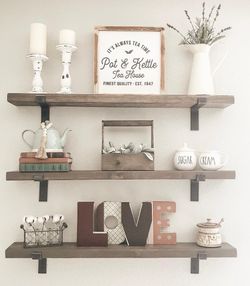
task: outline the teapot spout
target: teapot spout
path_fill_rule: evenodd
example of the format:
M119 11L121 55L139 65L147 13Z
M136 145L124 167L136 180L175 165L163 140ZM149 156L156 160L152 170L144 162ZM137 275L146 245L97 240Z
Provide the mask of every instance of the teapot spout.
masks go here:
M61 146L64 147L68 133L68 132L73 131L71 129L67 128L68 129L64 129L66 130L64 131L62 136L61 137L60 142L61 140Z

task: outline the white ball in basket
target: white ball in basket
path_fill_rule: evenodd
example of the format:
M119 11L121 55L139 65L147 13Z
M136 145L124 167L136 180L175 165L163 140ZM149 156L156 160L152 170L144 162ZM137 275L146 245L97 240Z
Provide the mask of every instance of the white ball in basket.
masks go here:
M48 215L43 215L45 216L38 217L38 223L42 224L49 221L50 216Z
M53 222L56 223L60 222L64 220L64 216L60 214L55 214L53 217Z
M25 223L30 223L28 224L32 223L31 224L36 222L37 220L37 218L33 216L24 216L23 221Z

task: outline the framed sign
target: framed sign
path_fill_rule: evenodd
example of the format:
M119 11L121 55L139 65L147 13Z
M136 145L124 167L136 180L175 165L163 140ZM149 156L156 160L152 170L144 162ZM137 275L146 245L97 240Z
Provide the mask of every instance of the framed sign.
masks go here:
M95 27L95 46L94 69L94 76L95 92L103 94L160 94L164 89L164 57L165 51L164 28L148 27L123 27L112 26L108 27Z

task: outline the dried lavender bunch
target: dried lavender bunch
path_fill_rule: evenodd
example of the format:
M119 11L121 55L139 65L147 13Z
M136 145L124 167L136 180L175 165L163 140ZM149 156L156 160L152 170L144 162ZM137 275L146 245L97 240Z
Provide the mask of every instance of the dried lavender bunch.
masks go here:
M185 16L186 14L187 19L191 26L191 29L187 31L187 34L185 35L172 25L167 24L168 27L176 32L180 35L182 39L180 44L205 44L212 45L217 41L225 37L225 32L231 29L231 26L221 29L220 31L216 32L214 27L217 20L220 14L221 5L220 3L217 7L213 6L206 17L206 4L204 1L202 4L202 12L201 17L197 18L193 21L190 16L188 11L184 10Z

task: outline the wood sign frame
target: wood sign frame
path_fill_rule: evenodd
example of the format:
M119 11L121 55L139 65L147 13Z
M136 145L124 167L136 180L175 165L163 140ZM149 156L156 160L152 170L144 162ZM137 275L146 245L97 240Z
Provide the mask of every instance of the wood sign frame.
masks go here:
M95 93L106 94L159 94L164 91L165 85L165 48L164 27L148 27L126 26L99 26L95 27L94 48L94 89Z

